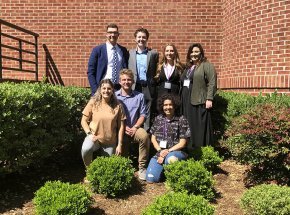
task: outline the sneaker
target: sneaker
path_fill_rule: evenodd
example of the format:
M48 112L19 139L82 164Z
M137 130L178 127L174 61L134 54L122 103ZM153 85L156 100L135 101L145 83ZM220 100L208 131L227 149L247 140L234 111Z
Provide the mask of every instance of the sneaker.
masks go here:
M139 179L142 180L144 180L145 182L146 178L146 169L139 169L138 176L139 174Z

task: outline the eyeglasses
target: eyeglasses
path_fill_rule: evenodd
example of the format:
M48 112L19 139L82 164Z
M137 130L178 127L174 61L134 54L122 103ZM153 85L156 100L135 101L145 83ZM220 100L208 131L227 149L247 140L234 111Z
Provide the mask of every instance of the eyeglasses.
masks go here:
M120 33L117 31L107 31L107 35L108 34L118 35Z

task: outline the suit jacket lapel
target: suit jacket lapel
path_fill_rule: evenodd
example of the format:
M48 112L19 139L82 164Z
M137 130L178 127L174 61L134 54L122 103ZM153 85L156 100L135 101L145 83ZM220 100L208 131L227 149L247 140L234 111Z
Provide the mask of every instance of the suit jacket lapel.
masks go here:
M108 62L108 57L106 44L106 42L102 48L102 53L104 54L104 58L106 62L104 62L107 66Z
M132 67L133 68L135 68L131 71L133 71L134 77L134 84L132 85L132 89L135 90L135 87L137 79L137 69L136 54L136 49L132 49L131 48L130 53L131 62L130 61L129 64L131 63Z
M132 56L132 65L137 65L136 58L136 51L137 50L133 49L131 50L130 51L130 56ZM138 73L136 71L136 68L135 71L132 72Z
M149 50L148 49L147 58L147 70L148 70L151 56L152 52Z
M146 77L147 75L147 81L150 80L151 80L152 76L151 72L152 72L150 67L148 66L150 66L150 62L152 53L151 50L148 50L147 57L147 69L146 74L147 72Z

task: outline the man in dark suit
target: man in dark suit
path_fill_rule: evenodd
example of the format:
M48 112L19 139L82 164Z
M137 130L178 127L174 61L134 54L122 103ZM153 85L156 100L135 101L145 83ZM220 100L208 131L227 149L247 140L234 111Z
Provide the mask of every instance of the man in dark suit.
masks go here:
M106 39L107 37L106 43L102 44L98 46L94 47L91 53L88 64L88 70L87 72L92 94L93 96L99 86L99 82L103 79L111 79L116 89L120 89L119 80L119 71L124 68L128 68L128 62L129 54L126 48L118 44L117 45L117 41L119 36L118 27L116 24L110 24L107 26Z
M154 99L155 89L152 85L154 76L156 75L157 66L159 57L158 52L147 47L147 42L149 38L149 33L147 29L143 28L138 28L134 34L136 44L137 42L137 47L129 51L130 56L129 59L128 67L132 70L134 74L134 78L135 86L133 86L133 89L144 94L145 98L146 106L147 116L146 120L144 124L144 129L149 131L150 124L151 108L152 100Z

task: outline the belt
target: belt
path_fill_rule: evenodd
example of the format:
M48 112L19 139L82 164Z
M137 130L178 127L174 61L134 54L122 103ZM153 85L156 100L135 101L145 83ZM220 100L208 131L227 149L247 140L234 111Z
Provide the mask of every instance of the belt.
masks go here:
M144 87L147 87L148 85L146 81L137 81L136 84L137 85Z

